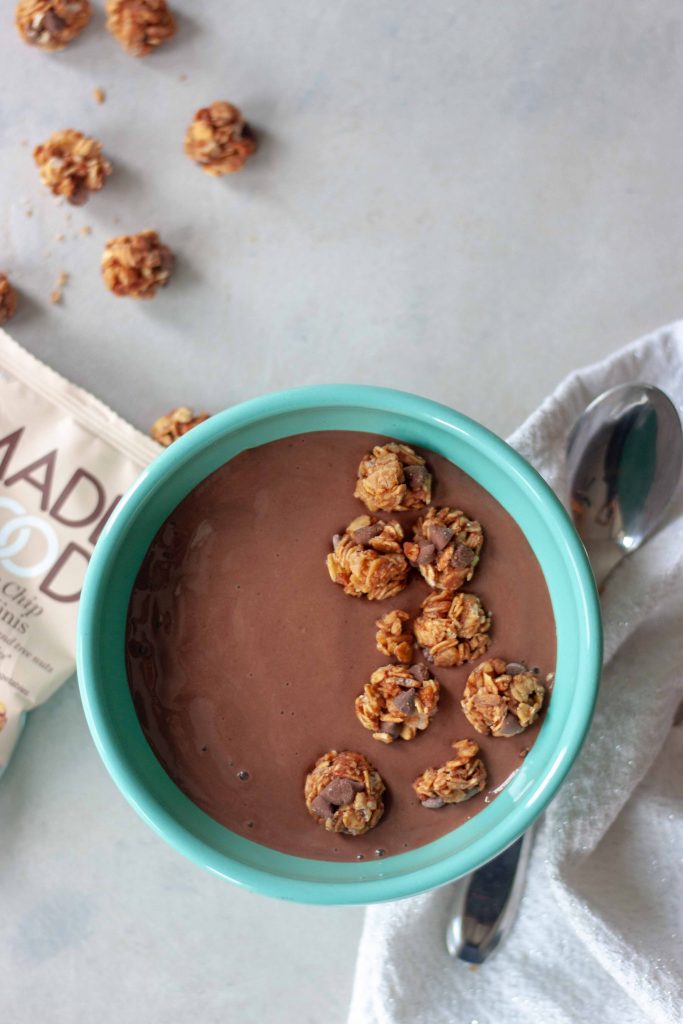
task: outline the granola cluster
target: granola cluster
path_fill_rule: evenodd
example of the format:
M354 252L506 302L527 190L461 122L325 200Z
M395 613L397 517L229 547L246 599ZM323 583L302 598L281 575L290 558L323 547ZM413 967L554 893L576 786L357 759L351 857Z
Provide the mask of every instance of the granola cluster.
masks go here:
M376 644L378 650L404 664L409 664L412 660L414 642L412 627L408 625L411 617L407 611L397 609L389 612L376 621L377 630L376 637Z
M307 808L314 819L328 831L355 836L364 834L378 824L384 812L382 795L386 787L381 777L364 755L356 752L331 750L320 757L306 778L304 793Z
M136 56L144 56L154 51L158 46L172 38L176 32L175 20L165 0L107 0L107 28L129 54Z
M98 191L103 187L112 170L111 165L102 155L102 147L99 141L73 129L67 129L53 133L44 143L35 146L34 159L39 169L41 179L54 195L65 197L72 205L80 206L87 202L91 192Z
M436 665L444 667L454 667L483 656L490 643L491 615L484 609L479 598L474 594L459 592L438 591L430 595L422 602L420 615L414 621L414 634L427 659Z
M520 663L506 663L502 658L494 658L481 664L468 676L461 705L467 719L479 733L492 735L496 737L508 737L520 733L535 721L541 709L545 694L545 687L535 674Z
M480 557L483 540L483 533L481 525L461 511L446 507L440 508L429 507L424 517L419 519L414 528L414 541L404 543L404 551L411 564L417 568L431 588L455 591L471 580Z
M398 522L385 522L364 514L352 521L342 535L336 535L333 539L333 550L327 557L327 566L330 577L336 583L344 587L345 593L355 597L365 596L370 600L383 600L394 596L406 586L409 565L401 549L403 530Z
M91 19L91 9L90 0L19 0L15 10L15 24L20 34L26 43L48 51L56 51L63 48L82 32Z
M374 739L389 744L396 739L411 740L421 731L426 729L437 708L439 696L439 685L425 665L417 664L409 669L394 665L387 665L376 670L355 702L356 715L363 726L372 732Z
M155 421L150 429L150 434L152 438L164 447L168 447L180 437L202 422L210 418L210 413L204 412L195 414L191 408L182 405L172 410L167 414L160 417Z
M240 170L248 159L256 151L256 141L250 126L244 119L239 109L226 101L216 101L209 106L199 109L187 130L184 146L185 153L193 160L209 175L220 176Z
M432 478L424 459L406 444L391 442L384 445L376 446L364 456L360 464L354 496L362 501L371 512L384 511L391 512L422 508L431 502Z
M17 295L15 290L7 277L4 273L0 273L0 324L4 323L12 317L16 311L17 303Z
M459 803L467 800L481 792L486 785L487 775L486 767L479 755L479 747L474 741L467 739L454 742L455 757L438 768L428 768L412 784L423 808L438 809L447 804Z
M151 299L159 288L167 284L174 266L174 256L170 249L162 244L157 233L151 230L146 230L138 234L117 237L108 241L101 259L101 270L106 285L116 296L124 296L140 299Z

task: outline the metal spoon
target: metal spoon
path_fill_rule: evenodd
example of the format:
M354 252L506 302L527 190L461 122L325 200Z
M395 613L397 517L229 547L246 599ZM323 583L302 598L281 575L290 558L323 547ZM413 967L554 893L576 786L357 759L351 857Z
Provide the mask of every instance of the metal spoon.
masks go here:
M567 473L570 509L574 523L585 546L599 589L622 559L639 547L661 522L679 485L683 460L683 432L679 415L671 400L657 387L645 384L619 385L599 395L576 420L567 442ZM449 954L471 963L483 963L507 934L515 920L523 889L533 831L533 827L495 859L457 883L445 935Z

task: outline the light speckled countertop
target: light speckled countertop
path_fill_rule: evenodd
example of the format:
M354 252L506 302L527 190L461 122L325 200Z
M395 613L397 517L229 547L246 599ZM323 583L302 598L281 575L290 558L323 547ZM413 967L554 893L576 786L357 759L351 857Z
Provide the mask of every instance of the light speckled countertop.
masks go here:
M0 263L21 290L22 308L9 329L22 344L142 427L175 403L212 409L282 386L334 380L377 383L413 390L458 407L505 435L573 368L680 314L683 154L679 142L683 88L683 14L673 0L623 5L614 0L521 0L509 5L383 0L334 4L183 0L178 39L156 55L138 61L123 54L104 29L100 2L91 28L63 54L45 55L24 47L13 31L10 2L0 7ZM362 911L289 906L239 891L186 862L149 831L119 796L94 751L73 682L33 717L0 789L0 943L3 1018L12 1024L239 1022L243 1024L339 1024L345 1016ZM100 136L116 170L105 190L80 210L62 206L41 187L31 157L31 146L62 126ZM262 150L242 174L215 181L200 173L181 153L183 132L195 108L219 97L237 102L262 135ZM149 304L116 299L101 284L97 262L106 237L153 226L179 255L172 285ZM72 275L59 308L47 300L61 270ZM96 85L107 91L104 106L92 100Z

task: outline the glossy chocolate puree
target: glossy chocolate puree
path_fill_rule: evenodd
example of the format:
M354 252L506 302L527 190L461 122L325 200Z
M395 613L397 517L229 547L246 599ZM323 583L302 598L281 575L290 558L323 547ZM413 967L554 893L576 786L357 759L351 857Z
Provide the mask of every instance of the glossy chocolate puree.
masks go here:
M535 737L537 727L509 739L478 736L461 711L459 701L471 665L433 671L441 684L440 706L426 733L387 746L373 739L355 718L354 701L373 671L390 660L375 649L375 620L393 607L415 611L430 589L416 573L407 589L390 601L371 602L346 595L329 577L324 563L334 535L365 509L353 496L358 464L366 451L384 440L365 433L330 431L295 436L246 451L213 473L185 498L160 529L138 574L129 609L127 660L131 691L142 727L156 756L175 783L210 816L241 835L290 854L333 860L396 854L438 838L480 811L516 768ZM489 655L540 667L542 678L555 668L555 627L548 592L538 564L519 528L502 507L467 475L441 457L425 452L435 480L433 504L457 506L484 525L485 541L480 564L468 588L494 613ZM365 836L349 837L328 833L309 816L303 798L304 777L319 755L331 749L361 751L375 764L387 786L385 819ZM420 806L410 784L425 767L440 765L451 757L451 741L471 736L480 744L489 774L488 790L463 804L428 811ZM420 513L382 514L400 520L407 529Z

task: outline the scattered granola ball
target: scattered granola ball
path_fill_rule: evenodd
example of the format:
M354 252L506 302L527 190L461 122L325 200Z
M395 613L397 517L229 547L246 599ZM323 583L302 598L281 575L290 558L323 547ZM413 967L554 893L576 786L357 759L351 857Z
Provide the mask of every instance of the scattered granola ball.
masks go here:
M362 835L378 824L384 812L382 797L385 787L383 779L363 754L347 751L337 752L332 750L320 757L306 779L304 793L307 808L314 819L328 831L350 835Z
M107 28L129 54L136 56L144 56L154 51L158 46L172 38L176 32L176 22L165 0L107 0Z
M15 21L17 29L26 43L48 51L56 51L63 48L82 32L91 19L91 9L90 0L19 0L15 10Z
M0 273L0 324L4 323L10 319L16 311L17 305L17 295L15 290L7 277L4 273Z
M488 648L490 640L491 615L486 612L477 596L468 593L440 591L428 596L422 604L421 614L415 619L414 627L415 636L428 660L441 667L454 667L482 656Z
M216 101L209 106L198 110L186 133L184 145L185 153L207 173L213 176L220 176L240 170L257 148L253 132L238 108L225 101Z
M7 717L5 705L0 701L0 732L5 726L7 721Z
M422 508L431 501L432 478L423 458L407 445L395 442L380 446L376 446L364 456L360 464L354 496L362 501L371 512L382 511L400 511Z
M155 421L150 430L151 437L166 448L180 437L202 422L210 418L210 414L206 412L195 414L191 408L182 406L174 409L166 415L160 417Z
M418 520L414 528L414 541L404 543L404 551L411 564L418 568L425 581L433 588L454 591L472 579L483 543L483 533L481 525L476 521L470 520L464 512L446 507L438 508L428 508L426 515Z
M413 636L411 627L406 628L406 623L410 622L410 614L402 610L392 610L375 622L378 629L376 636L377 649L388 656L393 657L403 664L408 664L412 661L413 649Z
M111 174L111 164L102 155L102 147L100 142L72 129L54 132L44 143L34 147L34 159L39 169L41 179L54 195L65 197L72 205L80 206L87 202L91 192L98 191L104 186L107 176Z
M333 537L333 552L327 556L327 568L332 581L342 586L346 594L358 597L365 595L370 600L383 600L395 596L405 587L409 570L409 565L401 550L403 531L399 523L378 521L375 517L363 515L352 521L343 534Z
M117 237L108 241L101 259L102 274L106 285L116 296L124 296L140 299L152 299L156 293L157 288L166 286L173 270L174 256L170 249L161 243L156 231L146 230L138 234Z
M382 666L373 673L362 694L357 697L355 704L356 715L363 726L373 733L373 738L387 744L392 743L395 739L412 740L419 731L425 730L436 711L439 697L439 684L430 674L426 666L419 664L408 669L393 665Z
M440 767L426 769L412 784L423 808L438 809L447 804L459 803L467 800L481 792L486 785L487 773L484 763L478 755L479 748L476 742L466 739L452 743L456 756Z
M461 705L467 719L479 733L492 735L496 737L507 737L519 734L536 720L544 700L545 688L541 681L521 663L506 663L502 658L494 658L481 664L468 676Z

